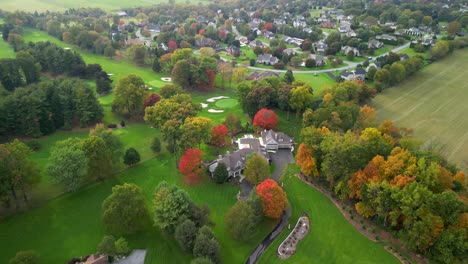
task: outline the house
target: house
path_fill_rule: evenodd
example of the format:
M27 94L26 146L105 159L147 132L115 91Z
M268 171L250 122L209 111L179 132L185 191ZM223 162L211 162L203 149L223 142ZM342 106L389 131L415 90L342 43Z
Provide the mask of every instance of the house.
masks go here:
M403 53L400 53L398 54L400 58L400 61L405 61L409 59L409 56L407 54Z
M378 49L384 46L385 45L381 42L377 40L373 39L368 41L368 49Z
M382 63L379 61L375 61L377 62L374 62L368 65L368 68L367 66L366 71L370 71L369 70L371 67L375 67L377 69L381 69Z
M276 132L272 130L265 130L261 132L261 139L262 137L261 145L265 147L267 151L268 150L288 149L292 149L294 143L292 139L288 136L285 134L281 132Z
M422 45L427 46L434 46L436 42L436 41L437 40L432 37L428 35L427 35L425 36L424 36L421 42Z
M288 48L283 50L283 54L287 54L288 56L295 55L296 53L295 49L291 48Z
M326 63L325 57L322 55L313 54L309 54L308 58L315 60L316 66L319 67L324 66Z
M273 65L279 62L279 59L277 58L271 54L259 54L257 58L256 63L260 63L266 65Z
M346 36L351 37L356 37L357 35L357 34L354 30L350 29L346 34Z
M406 30L404 29L397 29L399 30L395 30L394 33L396 35L402 36L406 34Z
M293 27L306 27L307 25L305 21L299 20L294 20L293 23Z
M417 36L421 36L422 34L422 32L417 28L413 27L409 29L406 32L407 35Z
M160 48L164 50L165 51L169 50L168 49L167 45L163 44L165 43L160 43L159 45L158 43L158 48Z
M226 52L230 55L232 55L236 57L240 56L241 52L240 48L236 46L232 45L226 48Z
M386 34L384 34L376 36L376 39L379 40L397 41L397 38L394 36Z
M285 25L286 23L287 22L283 19L279 18L275 18L273 21L274 24L279 25Z
M238 39L242 46L243 45L247 45L247 43L249 43L248 39L244 36L236 36L235 38L237 41Z
M356 57L357 57L361 56L360 51L356 48L348 46L343 46L341 50L341 53L342 51L343 55L347 55L350 51L353 52Z
M281 37L281 40L287 43L288 43L288 42L291 38L291 37L284 35Z
M93 254L89 256L83 264L109 264L108 257L107 255L103 255Z
M262 42L259 40L254 40L249 43L249 47L253 49L254 48L258 46L263 48L264 47L263 42Z
M321 22L320 25L321 28L327 28L332 29L336 28L336 24L334 22L328 21L324 21L326 22Z
M118 12L116 13L119 17L123 17L127 16L127 13L123 11Z
M320 41L315 44L315 48L317 52L325 52L325 51L328 47L329 46L325 43L321 41Z
M217 46L218 44L218 42L217 41L210 38L204 37L199 38L195 39L195 46L200 47L213 47L213 48Z
M342 23L339 28L338 31L341 33L346 33L351 30L351 28L350 24L346 23Z
M253 71L255 72L251 72L248 77L248 80L258 80L269 77L279 77L279 74L275 72L271 71Z
M310 33L314 32L312 31L314 30L308 27L306 28L304 28L303 31L310 34Z
M397 28L397 23L395 22L387 22L383 25L386 26L394 30Z
M355 80L364 81L367 73L363 68L359 67L358 66L355 70L351 71L344 71L339 75L344 79L350 81Z
M265 38L266 38L270 40L270 39L274 39L275 38L275 34L273 32L267 31L264 33Z
M160 24L155 24L157 25L152 24L148 24L150 25L147 25L147 29L148 29L150 33L155 34L156 34L160 33L161 29L161 28Z

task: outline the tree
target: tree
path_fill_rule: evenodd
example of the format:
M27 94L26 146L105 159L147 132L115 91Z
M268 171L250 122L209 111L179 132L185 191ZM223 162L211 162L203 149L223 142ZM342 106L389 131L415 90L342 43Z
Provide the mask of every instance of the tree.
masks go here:
M124 157L124 164L128 165L126 166L131 166L137 164L140 160L140 155L137 151L137 150L131 147L126 150Z
M139 117L143 114L144 110L144 101L146 94L146 90L144 82L140 77L134 74L131 74L127 76L120 79L118 84L114 90L114 99L112 103L112 110L118 114L134 118Z
M188 219L187 219L181 223L176 227L175 232L175 238L183 250L188 253L192 253L194 244L197 234L197 228L194 222Z
M349 61L353 61L355 57L355 55L354 51L350 50L346 55L346 57Z
M373 79L374 80L378 91L381 91L389 85L391 80L391 76L390 72L386 69L380 69L376 71L374 76Z
M148 219L148 210L146 205L146 201L141 188L134 184L125 183L122 185L117 185L112 188L112 194L105 199L102 205L103 213L103 217L102 217L104 224L109 231L114 233L129 234L133 233L139 230L146 219Z
M179 165L179 171L186 177L186 181L189 183L195 183L199 181L199 177L203 170L202 164L201 160L203 156L203 152L199 149L192 149L192 148L186 150L184 155L181 158Z
M155 127L160 128L168 121L179 121L181 124L188 117L192 117L196 115L198 110L202 108L198 105L196 105L192 102L192 98L187 94L177 94L169 98L161 100L160 102L151 107L146 107L145 112L144 121ZM209 130L208 135L209 137Z
M199 229L198 234L195 240L193 251L194 258L199 258L204 257L208 258L214 263L220 263L219 244L215 238L210 228L205 226Z
M278 117L273 110L265 109L267 108L261 108L256 114L254 118L253 124L254 126L269 130L275 128L278 122Z
M178 85L184 89L189 89L191 84L190 79L190 74L191 68L190 64L187 60L183 59L178 61L177 61L172 70L171 75L173 82Z
M280 186L274 180L270 179L266 179L256 187L256 192L262 201L263 209L265 216L272 218L279 218L288 205L286 194Z
M189 218L190 212L190 200L186 192L179 188L174 185L170 185L165 181L161 181L155 189L153 202L154 214L154 219L155 225L167 232L171 234L174 233L176 227L181 220L185 218Z
M97 248L97 252L102 254L106 254L107 255L112 256L116 255L115 240L115 238L111 235L108 235L104 236Z
M283 78L284 82L289 83L287 84L292 84L290 83L294 82L295 79L292 71L291 70L287 70Z
M108 81L102 78L97 78L96 81L96 92L101 95L102 95L106 94L110 92L112 88L111 86L111 82Z
M126 256L130 251L130 249L126 240L122 237L120 237L117 241L116 240L114 244L115 246L115 251L117 255L122 256Z
M241 124L240 120L236 115L232 113L228 113L224 121L224 124L232 135L233 135L235 131L239 130L241 128Z
M454 35L459 32L460 32L461 27L461 23L457 21L453 21L453 22L448 23L447 27L447 31L450 35Z
M93 178L101 179L108 175L112 172L113 166L112 158L112 154L110 150L106 145L105 141L101 138L96 136L91 136L81 141L81 148L85 153L88 160L87 171L88 169L88 177Z
M40 262L40 258L37 252L32 250L28 250L26 251L20 251L16 253L15 257L9 260L9 264L39 264Z
M177 86L170 84L162 87L161 88L159 92L162 98L167 99L179 93L180 93L179 89Z
M213 173L213 178L216 183L224 183L227 179L229 175L227 169L226 165L223 163L218 163L218 164Z
M80 187L87 174L87 167L88 161L84 151L80 148L81 140L77 138L70 138L63 141L57 142L53 148L52 148L47 167L47 172L54 183L58 183L63 185L67 191L74 191Z
M89 136L96 136L102 138L104 141L106 146L110 152L111 156L112 165L115 167L120 165L122 156L123 156L124 152L123 144L117 135L113 134L112 131L105 128L103 124L96 124L95 128L90 130ZM124 122L122 119L121 126L126 127Z
M140 44L133 44L135 45L131 45L127 50L127 54L126 52L128 58L138 65L143 65L145 64L145 60L147 56L147 52L145 46Z
M398 62L394 62L390 67L390 80L392 84L395 84L401 82L406 76L406 70L403 64Z
M300 87L293 88L291 92L290 103L291 107L296 110L297 115L296 116L296 117L306 109L311 103L313 99L313 91L311 87L307 86L298 86Z
M316 66L317 66L316 62L317 61L311 58L307 58L305 62L305 66L308 68L312 68Z
M257 153L254 154L248 158L244 172L247 181L255 185L261 182L267 178L268 178L270 174L270 170L268 162L264 157Z
M154 137L152 140L151 146L151 150L156 154L160 152L161 150L161 143L158 137Z
M304 144L300 144L296 157L296 163L299 167L304 175L309 177L314 176L319 176L317 168L317 164L315 158L313 157L313 153L312 148Z
M256 227L254 210L250 207L248 203L243 201L237 201L235 205L228 210L224 217L224 221L228 231L235 240L245 241L252 237L255 232Z
M115 49L110 45L109 45L105 47L104 50L104 56L111 58L115 55Z
M226 144L226 139L228 135L228 131L227 127L223 124L220 124L213 127L212 126L211 133L211 144L220 147L224 147Z
M209 258L203 257L202 258L198 258L194 259L189 263L191 264L213 264L213 263Z
M181 128L182 132L180 145L185 149L192 148L197 146L200 147L201 143L206 143L210 141L211 135L210 131L212 127L213 123L210 118L202 117L187 117L184 122Z
M161 98L158 94L152 93L145 98L144 102L144 106L145 108L151 106L153 106L161 100Z
M447 41L440 40L442 41L438 41L431 49L430 54L431 52L431 57L433 60L437 60L442 58L446 56L448 54L449 50L449 45Z

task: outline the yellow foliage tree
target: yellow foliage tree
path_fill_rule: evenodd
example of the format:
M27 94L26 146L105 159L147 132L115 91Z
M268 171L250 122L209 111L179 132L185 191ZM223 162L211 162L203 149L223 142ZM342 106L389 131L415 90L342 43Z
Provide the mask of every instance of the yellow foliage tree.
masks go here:
M318 176L318 172L315 159L313 156L313 152L312 148L304 144L300 144L297 155L296 156L296 164L300 167L301 171L304 175L309 177L314 176Z

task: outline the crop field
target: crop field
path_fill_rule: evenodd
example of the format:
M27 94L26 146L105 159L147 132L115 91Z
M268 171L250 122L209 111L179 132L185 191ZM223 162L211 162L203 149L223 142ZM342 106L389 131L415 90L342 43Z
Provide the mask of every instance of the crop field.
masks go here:
M395 121L397 126L413 128L416 137L424 142L424 146L430 146L440 150L449 161L455 162L467 172L468 166L468 120L466 116L468 109L468 85L466 78L468 63L468 50L457 51L445 59L430 65L423 69L408 80L395 87L387 89L373 100L372 106L377 109L378 120L390 119Z
M134 1L128 0L100 0L96 1L88 0L60 0L62 1L54 0L17 0L13 1L9 0L0 0L0 5L3 10L14 11L19 9L26 12L32 12L36 11L40 12L51 11L64 11L73 8L89 7L92 8L100 8L106 11L119 11L126 8L155 5L162 3L168 3L168 0L138 0ZM206 2L203 0L192 0L188 1L184 0L175 0L176 3L193 3Z

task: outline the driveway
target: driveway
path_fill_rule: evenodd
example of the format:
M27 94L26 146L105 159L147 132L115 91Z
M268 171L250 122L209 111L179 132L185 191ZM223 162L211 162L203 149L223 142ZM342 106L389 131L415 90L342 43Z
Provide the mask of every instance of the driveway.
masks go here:
M292 153L290 149L280 149L275 152L277 153L270 153L270 158L275 165L275 170L272 175L271 178L272 178L276 181L278 181L281 173L286 164L294 163L295 161Z
M146 252L146 250L136 249L131 252L131 254L124 259L114 262L112 263L119 264L144 264L145 260Z

